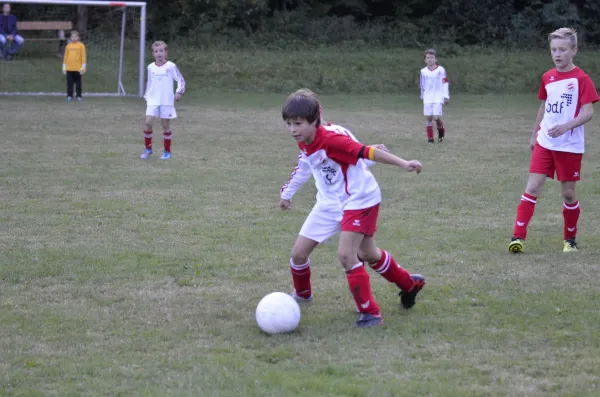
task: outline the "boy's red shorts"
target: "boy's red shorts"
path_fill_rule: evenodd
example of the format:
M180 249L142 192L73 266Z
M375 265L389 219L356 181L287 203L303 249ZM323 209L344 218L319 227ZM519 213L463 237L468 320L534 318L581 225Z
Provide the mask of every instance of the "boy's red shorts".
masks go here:
M554 178L555 173L559 181L580 181L581 166L583 154L550 150L543 147L536 143L532 155L529 172L539 174L543 174L550 178Z
M379 209L379 204L366 209L350 210L345 210L343 213L343 218L341 222L340 230L350 232L360 233L370 237L374 236L377 228L377 221Z

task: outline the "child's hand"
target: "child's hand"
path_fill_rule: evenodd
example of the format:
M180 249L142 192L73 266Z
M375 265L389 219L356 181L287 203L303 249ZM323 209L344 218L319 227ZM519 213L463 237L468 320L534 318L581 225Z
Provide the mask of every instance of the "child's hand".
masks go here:
M176 93L175 96L175 100L178 101L181 99L182 95L180 93Z
M280 207L282 210L286 210L291 209L291 200L280 199Z
M445 105L449 103L449 99L447 97L446 99L445 97L444 102Z
M415 171L416 171L417 174L421 172L422 168L422 164L417 160L411 160L406 163L406 170L410 172Z

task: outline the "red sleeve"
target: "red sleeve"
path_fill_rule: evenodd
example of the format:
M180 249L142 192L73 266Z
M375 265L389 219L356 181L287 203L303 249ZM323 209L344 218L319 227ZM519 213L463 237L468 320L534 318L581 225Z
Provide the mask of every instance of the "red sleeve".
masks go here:
M366 146L353 140L349 136L330 132L326 138L325 149L328 157L339 162L352 165L355 165L362 156Z
M599 99L598 94L594 85L594 84L589 76L585 75L585 76L581 77L579 81L580 91L579 104L584 105L590 103L596 103Z
M538 99L542 100L546 100L547 98L547 93L545 87L545 75L542 79L540 86L540 88L538 94Z

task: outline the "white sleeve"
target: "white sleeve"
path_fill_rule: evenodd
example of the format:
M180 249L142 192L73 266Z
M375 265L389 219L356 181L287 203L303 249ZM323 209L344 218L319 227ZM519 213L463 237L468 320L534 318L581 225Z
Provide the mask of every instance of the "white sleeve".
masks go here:
M182 94L185 93L185 80L175 64L174 63L173 69L174 73L174 77L177 83L177 86L176 93Z
M148 96L150 91L152 82L151 77L151 73L150 68L147 68L147 81L146 88L144 96L145 101L146 100L148 100Z
M283 185L280 191L280 198L286 200L291 200L294 194L311 178L312 172L309 164L305 158L304 158L301 153L298 157L298 163L292 172L288 181L288 182Z
M421 71L420 76L420 98L423 99L425 88L425 78L423 74L423 71Z
M449 84L446 71L444 70L446 69L442 69L441 73L442 81L442 86L443 96L445 99L449 99Z

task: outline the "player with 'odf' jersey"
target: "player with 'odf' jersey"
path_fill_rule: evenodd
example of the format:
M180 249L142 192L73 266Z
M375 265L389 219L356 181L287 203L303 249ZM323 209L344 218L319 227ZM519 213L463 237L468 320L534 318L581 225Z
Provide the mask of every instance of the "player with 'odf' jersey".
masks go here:
M576 242L577 226L580 213L580 207L576 191L576 181L580 180L582 159L584 151L584 125L593 118L593 104L599 100L598 94L590 77L579 68L573 64L573 58L577 52L577 34L572 28L560 28L549 35L550 50L555 67L543 75L538 97L542 102L538 112L530 144L532 154L527 185L517 208L513 234L508 250L515 253L522 253L529 223L533 215L538 197L547 178L554 178L555 173L560 182L563 199L564 239L563 252L577 251L578 247Z

